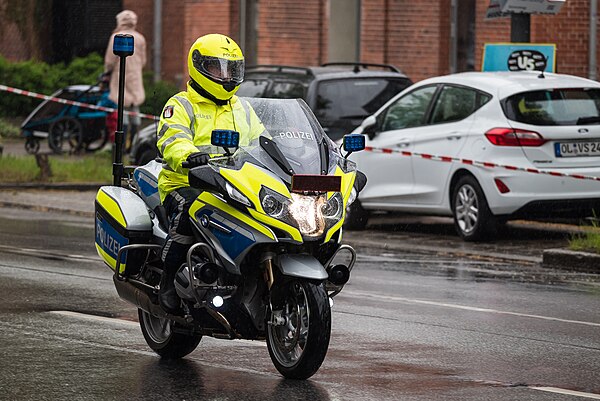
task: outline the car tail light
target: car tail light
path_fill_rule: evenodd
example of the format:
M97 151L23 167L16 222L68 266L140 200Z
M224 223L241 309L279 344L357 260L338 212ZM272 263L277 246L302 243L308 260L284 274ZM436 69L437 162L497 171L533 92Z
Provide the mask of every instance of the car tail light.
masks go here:
M543 145L546 141L539 133L531 131L509 128L493 128L485 133L486 138L493 144L497 146L514 146L537 147Z
M497 178L495 178L494 181L500 193L504 194L510 192L510 190L506 184L501 180Z

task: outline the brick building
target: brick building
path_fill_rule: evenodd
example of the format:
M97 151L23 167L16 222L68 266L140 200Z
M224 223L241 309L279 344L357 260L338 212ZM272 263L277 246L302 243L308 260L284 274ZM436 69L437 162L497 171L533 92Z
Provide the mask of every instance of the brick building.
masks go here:
M149 69L159 70L161 78L182 84L187 78L186 54L189 46L197 37L207 33L218 32L228 34L241 44L250 63L268 64L313 65L331 61L357 61L396 64L415 81L431 76L481 68L483 44L489 42L510 42L510 18L484 19L490 0L200 0L0 0L0 54L11 60L34 58L56 61L91 51L101 51L114 25L115 10L128 7L139 15L139 30L145 35L149 45ZM586 77L594 76L597 71L590 71L589 44L596 43L595 55L598 51L598 41L590 41L590 9L592 0L567 0L559 13L553 16L532 15L531 20L531 41L538 43L555 43L557 47L557 71ZM64 38L65 27L75 26L82 18L87 18L95 27L75 29L70 35L81 41L70 54L56 54L70 44ZM44 20L52 23L53 29L43 24L34 31L32 27L40 18L40 13L48 17ZM67 17L82 8L84 17ZM158 20L154 18L156 6L161 6ZM65 42L62 46L55 45L58 40ZM450 31L454 20L456 31Z

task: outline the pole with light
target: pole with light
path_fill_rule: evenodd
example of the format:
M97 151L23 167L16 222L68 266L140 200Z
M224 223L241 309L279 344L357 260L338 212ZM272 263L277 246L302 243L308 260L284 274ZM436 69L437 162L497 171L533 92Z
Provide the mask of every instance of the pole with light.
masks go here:
M113 49L113 53L120 58L119 75L118 108L118 112L117 129L115 133L115 144L113 154L113 185L117 186L121 186L121 180L124 172L123 163L123 143L124 139L123 126L123 113L124 95L125 75L126 57L133 55L134 51L134 36L126 34L118 34L114 36Z

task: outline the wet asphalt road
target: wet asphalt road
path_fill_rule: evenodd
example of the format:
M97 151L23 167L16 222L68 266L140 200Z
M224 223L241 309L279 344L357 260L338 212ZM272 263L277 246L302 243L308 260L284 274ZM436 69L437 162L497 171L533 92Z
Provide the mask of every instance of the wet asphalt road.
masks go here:
M402 232L386 229L348 236L349 240L389 241L388 251L363 245L351 281L335 300L331 347L321 370L310 380L303 382L283 380L272 366L264 343L203 339L198 349L182 361L165 363L147 348L136 321L136 309L117 298L109 270L98 260L93 247L93 226L89 218L0 208L0 400L16 400L454 400L581 400L600 395L600 286L589 276L544 271L524 257L517 261L492 256L506 249L498 244L481 244L480 255L460 256L459 243L441 222L441 236L426 232L433 226L406 223ZM563 242L562 233L533 234L526 228L512 231L499 240L536 257L532 236L539 235L538 241ZM458 249L457 253L442 252L438 255L422 252L425 245L442 247ZM409 243L406 250L392 246L401 242ZM523 236L522 242L509 240L516 236ZM563 394L566 389L580 393Z

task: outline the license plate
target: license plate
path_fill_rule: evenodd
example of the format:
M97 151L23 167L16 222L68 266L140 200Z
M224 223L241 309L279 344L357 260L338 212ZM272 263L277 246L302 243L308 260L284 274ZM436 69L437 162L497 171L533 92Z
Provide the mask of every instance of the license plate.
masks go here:
M596 156L600 156L600 141L593 141L581 142L558 142L554 144L555 154L556 157L577 157Z

